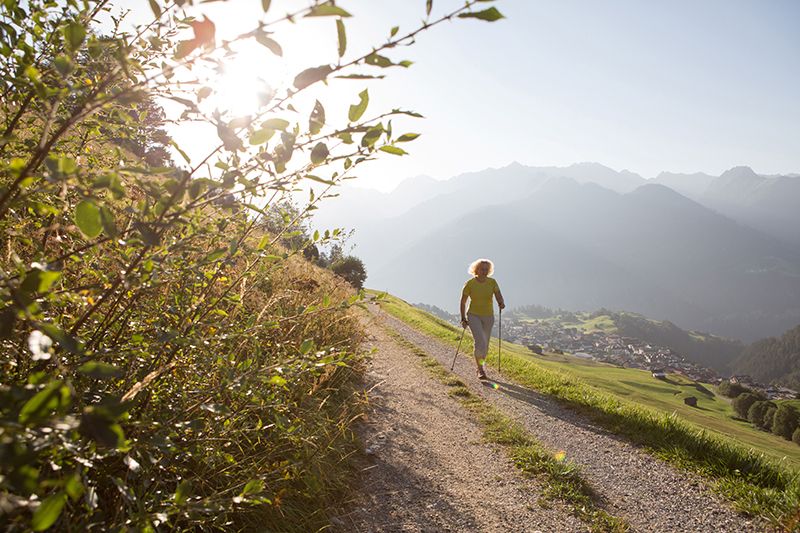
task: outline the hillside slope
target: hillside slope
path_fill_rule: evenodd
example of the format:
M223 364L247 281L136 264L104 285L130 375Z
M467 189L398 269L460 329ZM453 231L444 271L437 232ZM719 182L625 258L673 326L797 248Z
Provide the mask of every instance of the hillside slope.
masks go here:
M766 338L755 342L744 350L740 358L735 361L732 366L737 374L747 374L764 383L773 383L800 390L800 325L775 338Z
M751 340L783 331L800 321L800 251L716 213L661 185L646 185L628 194L619 194L591 183L583 184L564 178L546 180L525 198L507 198L505 204L473 209L456 220L449 212L443 198L433 199L439 205L423 217L416 209L392 220L393 230L387 230L381 243L356 235L357 251L367 262L373 286L389 289L405 298L455 310L466 267L476 257L490 257L496 262L498 279L512 305L538 304L575 310L604 307L629 310L656 318L669 320L683 328L712 332L727 337Z
M708 486L705 481L688 472L678 470L629 445L598 425L580 409L567 408L552 397L521 386L509 377L518 377L519 366L515 356L508 354L504 358L504 373L499 377L493 363L490 370L491 386L481 385L474 376L474 364L469 356L457 358L455 373L471 391L508 413L513 413L523 426L550 448L564 450L558 453L578 465L607 511L628 521L635 530L647 531L695 530L734 531L763 530L765 525L730 513L725 504L707 490ZM452 331L445 344L419 331L436 325L425 314L413 311L391 298L385 307L394 316L385 318L387 325L420 350L433 357L443 366L449 367L457 337Z

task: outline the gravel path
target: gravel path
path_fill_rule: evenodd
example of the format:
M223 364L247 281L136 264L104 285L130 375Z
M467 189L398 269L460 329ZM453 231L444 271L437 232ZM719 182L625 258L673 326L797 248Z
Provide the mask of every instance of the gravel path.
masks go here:
M474 359L459 356L454 370L473 392L490 401L497 407L520 422L549 449L565 451L568 459L581 466L583 474L604 501L603 507L612 514L626 519L635 531L652 532L705 531L728 532L767 531L765 524L739 515L719 496L713 493L701 477L676 469L588 421L578 414L560 405L552 398L508 382L503 378L497 379L498 389L487 386L475 377ZM372 310L382 316L385 324L449 368L454 354L453 348L408 326L371 305ZM496 369L489 372L490 379L498 378Z
M342 531L368 532L383 531L443 532L450 531L569 532L586 531L586 527L561 502L549 503L543 508L537 501L543 489L536 481L523 477L500 448L481 442L482 430L458 402L448 396L447 387L434 380L420 364L419 357L398 345L374 320L367 326L370 333L369 345L376 348L367 377L373 409L360 431L366 445L367 456L361 468L361 488L351 505L352 512L331 521Z

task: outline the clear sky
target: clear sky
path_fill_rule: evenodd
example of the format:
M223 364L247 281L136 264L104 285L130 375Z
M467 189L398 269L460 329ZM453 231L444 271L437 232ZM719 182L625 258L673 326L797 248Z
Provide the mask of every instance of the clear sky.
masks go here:
M409 69L390 69L387 81L370 84L371 109L402 107L422 112L427 120L399 124L404 130L421 132L423 136L408 147L413 155L400 158L388 155L361 172L361 186L389 190L405 177L425 174L440 178L517 161L528 165L564 165L593 160L619 170L625 168L651 178L661 171L719 173L735 165L747 165L764 174L800 172L800 1L680 0L653 2L634 0L500 0L495 4L508 18L491 24L467 20L448 23L421 36L415 46L392 54L393 59L411 59L416 63ZM352 53L381 40L395 23L408 30L424 16L424 0L341 0L337 3L355 15L347 21ZM310 44L321 45L331 52L322 62L335 59L336 36L332 18L291 28L295 34L275 35L286 39L287 59L297 65L312 61ZM195 6L216 21L221 35L249 30L259 13L260 0L234 0ZM327 105L344 109L367 84L344 80L333 83ZM116 4L131 6L142 19L149 15L147 0L125 0ZM434 11L440 13L460 5L460 0L434 0ZM175 134L195 147L203 142L195 131ZM275 1L274 15L305 3Z

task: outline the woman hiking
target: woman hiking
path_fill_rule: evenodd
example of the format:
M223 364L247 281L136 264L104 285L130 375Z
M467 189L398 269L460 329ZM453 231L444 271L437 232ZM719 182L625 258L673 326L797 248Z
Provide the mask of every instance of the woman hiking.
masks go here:
M494 271L494 264L489 259L478 259L469 266L468 273L474 277L464 284L460 304L460 310L462 327L470 327L474 341L474 356L476 360L478 379L487 379L485 365L491 332L494 321L492 296L497 299L498 305L501 310L505 308L504 300L496 280L489 277ZM466 301L470 298L469 311L465 314Z

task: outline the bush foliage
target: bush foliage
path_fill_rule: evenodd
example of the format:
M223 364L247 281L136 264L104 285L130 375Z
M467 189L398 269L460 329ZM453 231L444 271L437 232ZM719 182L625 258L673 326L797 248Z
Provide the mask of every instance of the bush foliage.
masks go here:
M350 286L305 261L302 251L337 241L339 229L305 232L303 224L317 204L364 162L380 154L404 155L403 144L418 135L394 132L390 119L419 115L397 109L367 115L369 93L362 89L344 124L327 121L320 85L339 76L359 80L410 63L383 55L413 42L419 32L455 17L497 20L499 12L470 1L437 20L428 14L419 27L405 33L393 28L384 44L348 54L344 21L351 15L337 3L315 0L284 16L267 13L231 41L217 42L214 23L190 2L150 1L154 21L133 31L121 31L118 17L99 34L97 21L111 8L107 0L0 2L0 54L2 141L0 145L0 224L3 234L0 279L0 509L8 529L111 530L314 530L326 525L325 513L346 484L346 458L356 448L350 426L359 415L359 400L349 386L359 365L359 328L351 308L360 298ZM280 31L295 31L307 17L326 17L338 35L337 60L299 70L287 85L262 90L260 108L243 118L204 103L216 90L200 73L224 67L236 42L251 41L264 45L265 53L281 56ZM169 100L183 109L175 120L207 125L218 137L206 156L192 159L166 135L160 103ZM293 214L272 219L270 213L305 183L310 200Z

